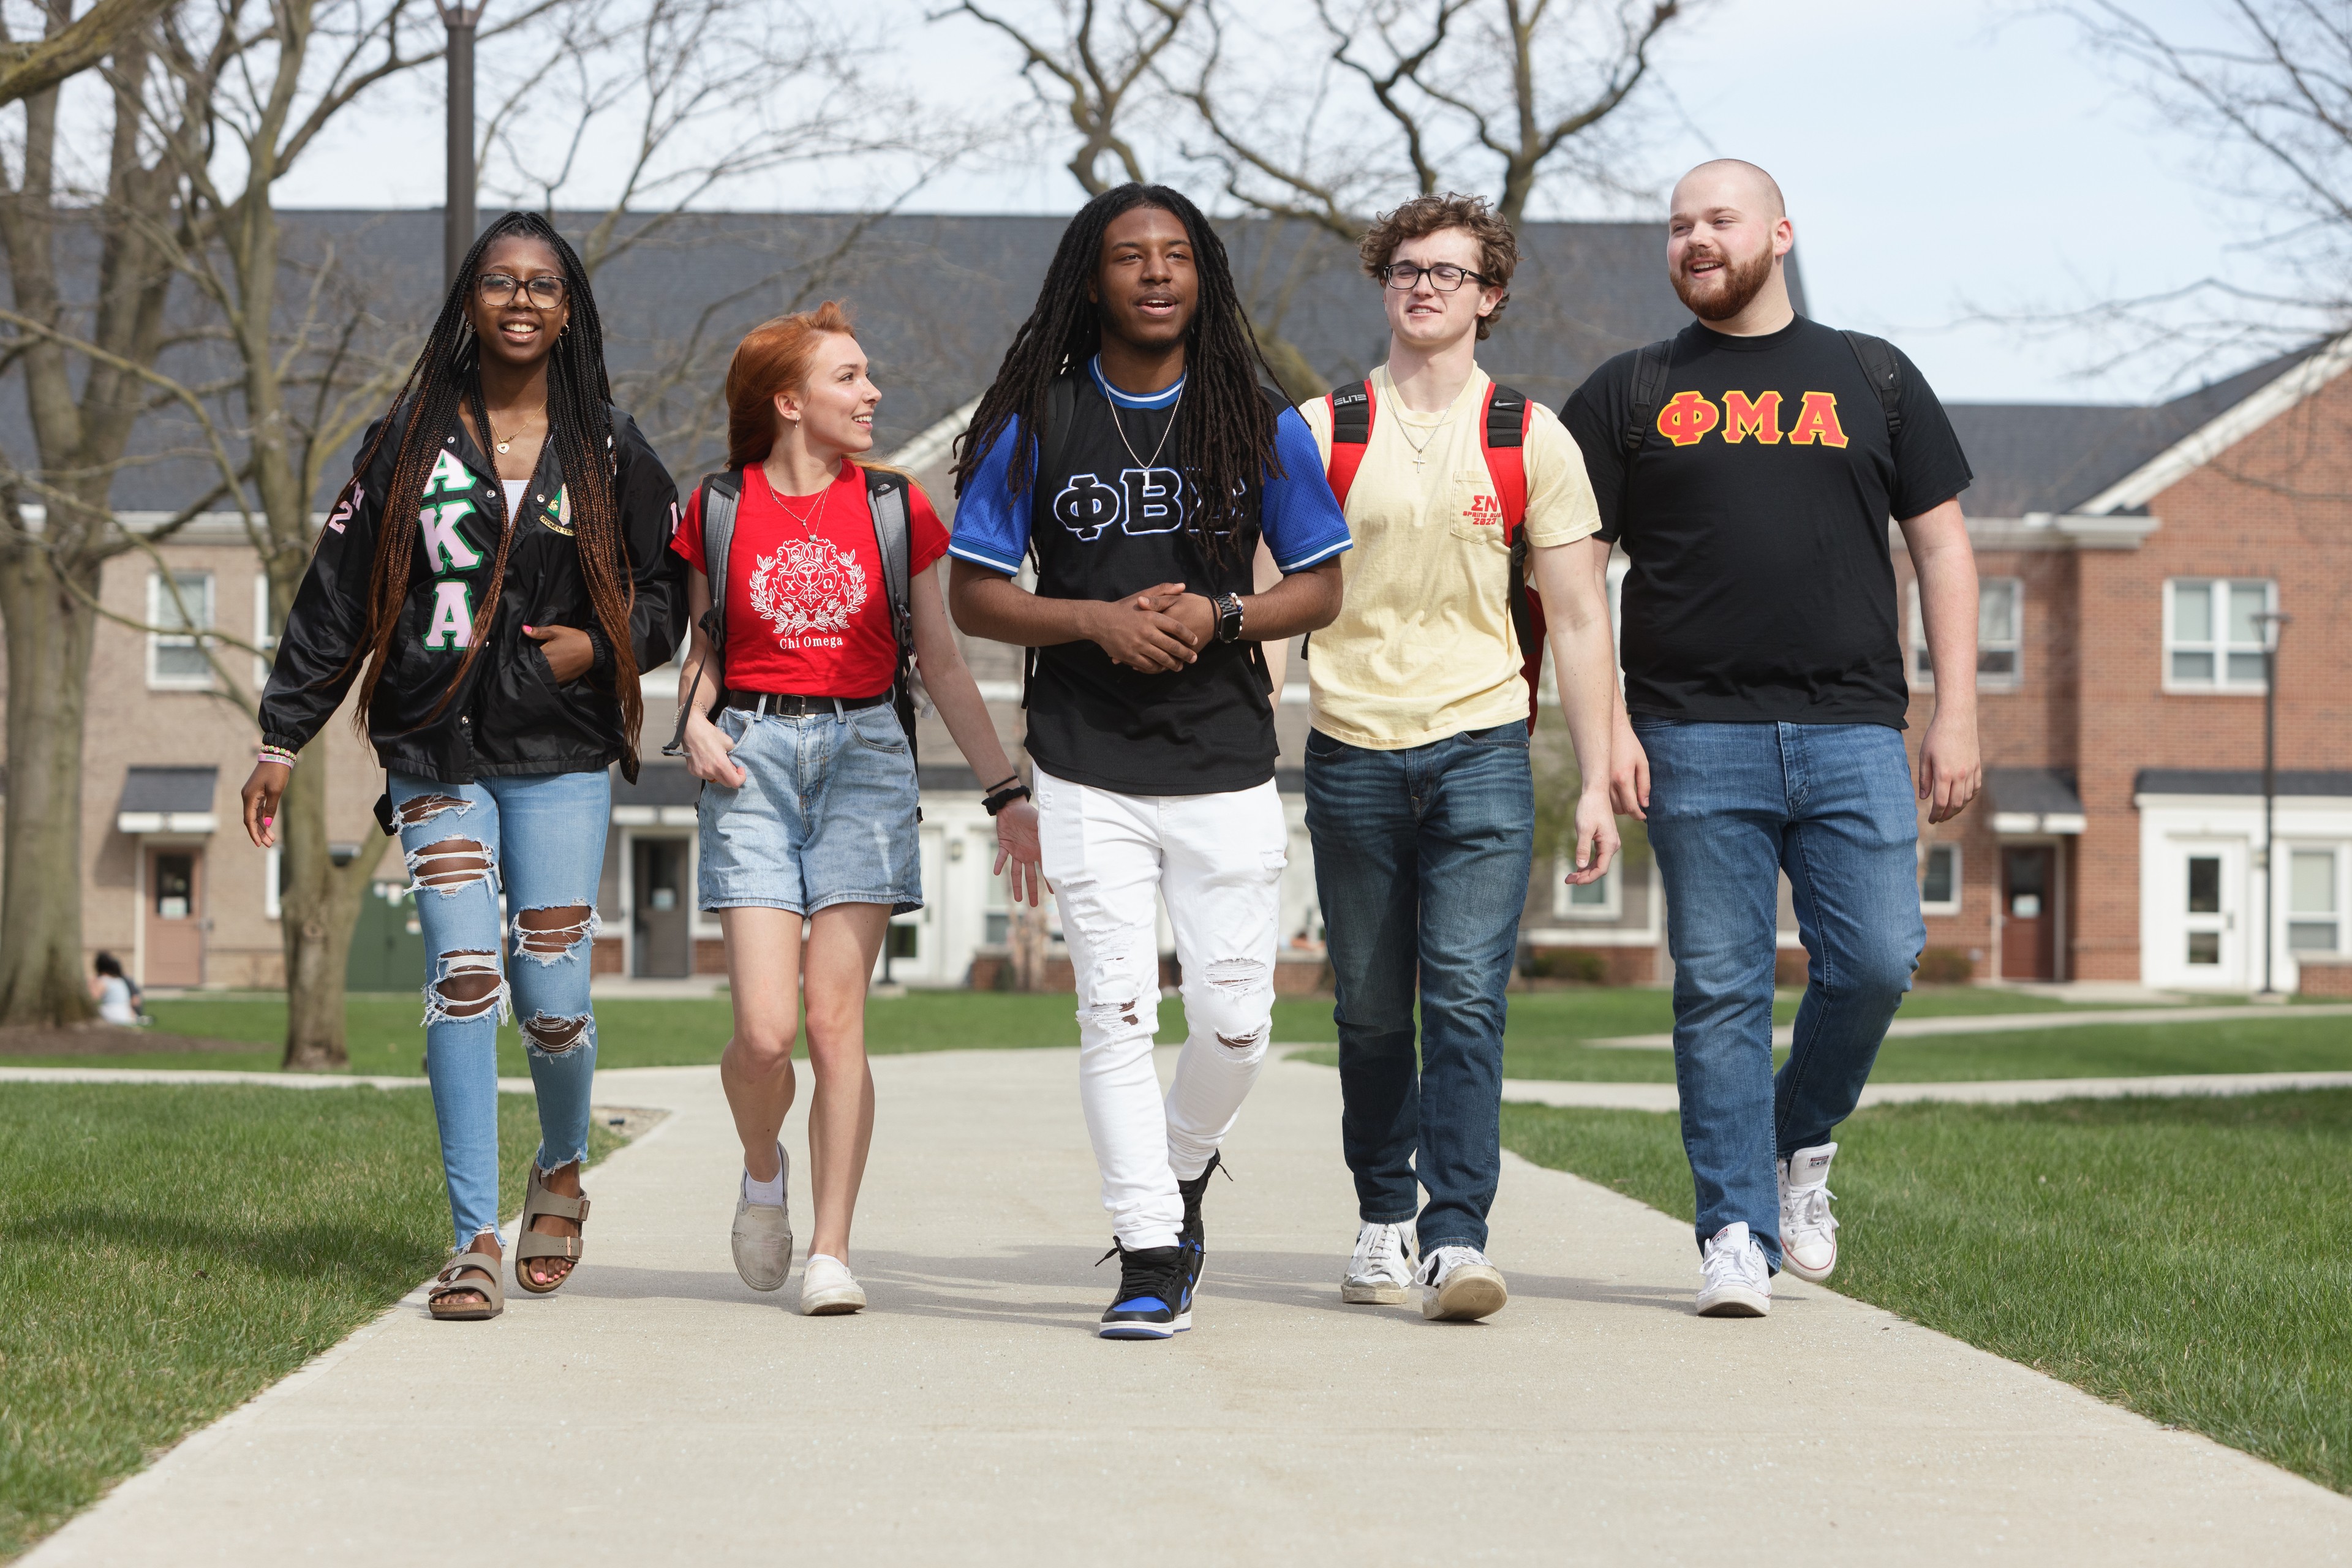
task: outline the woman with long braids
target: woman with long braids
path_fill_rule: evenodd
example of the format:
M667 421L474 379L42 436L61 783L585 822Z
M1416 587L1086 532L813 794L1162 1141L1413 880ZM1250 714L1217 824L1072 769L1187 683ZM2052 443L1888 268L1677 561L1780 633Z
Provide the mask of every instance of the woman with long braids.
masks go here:
M796 1090L792 1054L803 1003L814 1092L807 1126L815 1221L799 1301L807 1315L852 1314L867 1300L847 1264L849 1230L872 1133L875 1102L863 1032L866 991L892 913L922 906L909 661L976 777L997 830L996 874L1010 869L1012 899L1036 902L1037 820L950 631L936 572L948 535L921 489L898 472L863 464L880 396L847 313L831 302L759 325L738 344L727 374L729 468L698 486L673 545L688 565L694 647L681 672L678 748L701 780L698 902L723 922L735 1026L719 1073L745 1154L730 1242L740 1278L754 1289L774 1291L788 1277L793 1245L786 1205L789 1163L778 1137Z
M265 848L296 758L359 679L354 719L390 776L380 816L403 842L427 951L426 1056L457 1247L427 1296L435 1318L480 1321L500 1313L496 1032L502 1016L519 1015L541 1122L513 1270L517 1285L536 1294L556 1290L579 1259L589 1205L580 1186L596 1038L588 983L596 894L610 811L610 764L635 779L640 670L667 662L683 621L682 573L666 547L675 517L676 487L628 416L611 406L599 318L579 257L541 216L508 212L470 249L404 389L367 436L289 612L261 707L262 753L241 795L248 836Z
M1036 303L980 404L959 457L950 597L956 621L965 631L1037 650L1026 702L1045 873L1058 901L1077 989L1082 1097L1122 1277L1097 1331L1107 1338L1166 1339L1188 1327L1205 1253L1201 1205L1210 1172L1265 1056L1287 830L1274 781L1276 751L1266 662L1260 647L1326 626L1338 615L1348 531L1307 427L1271 383L1236 294L1223 245L1189 199L1164 186L1127 184L1090 201L1066 229ZM1154 893L1164 899L1181 962L1188 1037L1164 1103L1151 1061L1160 987ZM1034 594L1013 581L1032 552L1039 571Z

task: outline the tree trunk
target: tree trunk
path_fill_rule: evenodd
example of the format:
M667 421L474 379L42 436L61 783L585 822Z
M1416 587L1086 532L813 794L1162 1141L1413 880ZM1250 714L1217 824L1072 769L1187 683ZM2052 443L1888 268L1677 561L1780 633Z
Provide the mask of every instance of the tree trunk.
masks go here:
M1272 327L1259 326L1255 329L1257 343L1280 388L1294 405L1324 396L1333 384L1322 377L1297 346Z
M49 558L36 548L18 548L0 556L0 616L5 616L7 655L7 782L5 820L5 884L0 884L0 1025L65 1025L88 1019L95 1011L83 974L81 888L81 749L95 616L54 577ZM83 587L95 598L95 571Z
M326 816L328 786L327 749L322 740L313 745L295 769L279 805L277 826L287 879L281 896L281 927L288 994L288 1025L283 1066L287 1070L319 1071L339 1069L348 1065L345 1021L346 976L349 949L362 893L380 847L365 842L351 866L336 867L331 857Z

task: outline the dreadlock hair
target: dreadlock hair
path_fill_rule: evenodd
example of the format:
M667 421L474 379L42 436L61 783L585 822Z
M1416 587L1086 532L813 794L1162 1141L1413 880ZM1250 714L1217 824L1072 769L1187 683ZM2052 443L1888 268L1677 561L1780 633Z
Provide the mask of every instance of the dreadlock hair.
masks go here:
M410 585L424 487L444 447L442 437L462 405L472 409L477 428L486 438L490 429L480 382L480 345L466 313L486 251L496 241L514 236L537 240L556 257L565 280L570 316L547 361L549 431L567 485L575 546L598 625L614 654L615 685L627 746L621 762L625 777L635 781L642 704L630 627L635 595L614 486L615 468L601 324L587 273L575 251L544 216L510 210L487 227L464 257L422 351L340 500L350 500L404 408L408 413L385 493L362 627L344 669L364 656L369 662L352 718L362 735ZM463 685L498 609L514 529L510 519L497 542L492 574L458 667L430 717L437 717Z
M1026 491L1041 457L1049 388L1059 375L1082 366L1102 344L1100 308L1088 297L1099 276L1104 235L1114 219L1142 206L1169 212L1181 222L1193 250L1199 293L1186 339L1186 384L1177 439L1181 463L1191 470L1200 501L1187 528L1209 563L1217 563L1231 535L1245 520L1244 500L1269 473L1282 472L1275 449L1276 410L1259 388L1276 380L1255 338L1234 281L1226 248L1196 205L1170 186L1129 182L1093 198L1074 216L1062 237L1033 310L1015 336L958 447L954 486L961 496L995 440L1017 418L1028 450L1009 466L1008 489L1015 496Z

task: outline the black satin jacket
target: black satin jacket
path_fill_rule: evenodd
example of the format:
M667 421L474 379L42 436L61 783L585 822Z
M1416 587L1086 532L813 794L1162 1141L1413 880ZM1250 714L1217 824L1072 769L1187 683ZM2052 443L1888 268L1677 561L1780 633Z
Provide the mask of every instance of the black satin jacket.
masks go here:
M369 715L370 739L384 768L450 784L487 776L599 771L620 760L634 776L635 761L622 727L611 656L595 620L569 521L570 506L553 442L547 443L516 518L509 520L496 469L454 417L425 493L409 588ZM259 710L266 742L299 751L334 714L360 668L349 657L360 635L382 511L407 412L398 409L374 459L328 520L285 626ZM687 626L684 562L667 548L678 519L676 485L631 418L615 408L608 445L635 600L630 630L639 670L667 663ZM572 682L558 684L541 646L522 634L524 625L578 626L599 643L595 668ZM464 686L435 714L463 658L476 613L491 577L499 530L515 527L499 605Z

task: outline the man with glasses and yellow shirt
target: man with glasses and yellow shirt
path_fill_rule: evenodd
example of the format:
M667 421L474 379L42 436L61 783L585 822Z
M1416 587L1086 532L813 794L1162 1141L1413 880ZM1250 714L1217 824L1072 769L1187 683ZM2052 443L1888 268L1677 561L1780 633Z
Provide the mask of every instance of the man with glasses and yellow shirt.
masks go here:
M1424 1318L1484 1319L1507 1303L1506 1280L1486 1256L1488 1213L1497 1188L1505 997L1531 871L1534 803L1529 757L1531 695L1548 620L1556 681L1584 786L1577 803L1573 883L1598 880L1619 847L1607 790L1614 673L1597 511L1582 456L1555 416L1484 374L1475 354L1503 310L1518 255L1510 227L1478 197L1420 196L1379 219L1360 246L1391 327L1388 358L1369 378L1303 406L1355 540L1346 557L1344 609L1308 647L1313 729L1307 744L1307 814L1336 985L1345 1153L1355 1179L1361 1226L1341 1288L1345 1301L1394 1304L1418 1298Z

